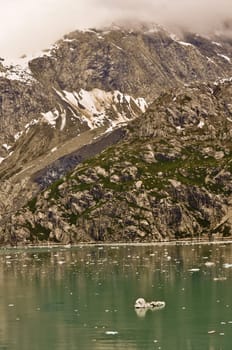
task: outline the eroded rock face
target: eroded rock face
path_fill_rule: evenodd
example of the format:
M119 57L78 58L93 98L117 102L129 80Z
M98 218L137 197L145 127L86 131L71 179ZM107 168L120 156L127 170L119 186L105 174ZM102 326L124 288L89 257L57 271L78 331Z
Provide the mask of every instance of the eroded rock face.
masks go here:
M24 58L15 65L0 59L0 177L1 181L0 202L0 215L3 241L19 240L23 242L36 240L73 241L94 239L157 240L175 236L176 232L181 236L206 231L218 223L220 230L229 232L227 219L227 229L219 222L223 217L231 189L230 154L230 142L232 134L231 80L216 84L200 84L200 81L211 81L232 76L232 52L231 41L225 37L203 38L187 32L180 40L161 28L139 27L133 30L124 28L101 30L77 31L69 34L40 56L26 63ZM39 190L37 184L43 189L57 179L74 169L77 164L99 153L108 146L116 144L119 140L120 145L99 159L99 163L94 161L75 178L65 180L59 186L47 191L29 204L20 215L20 225L14 215ZM72 198L74 194L82 190L87 192L80 203ZM123 134L116 140L111 132L115 128ZM108 133L110 141L104 135L100 145L96 142L103 133ZM174 185L176 180L180 182L182 197ZM60 203L60 193L67 198ZM186 86L193 81L197 82L195 86ZM43 204L44 200L49 202L48 208ZM137 116L141 119L131 123ZM121 126L129 123L128 129ZM189 211L191 206L197 213ZM70 190L73 195L69 199Z
M230 62L225 57L230 58L232 51L230 41L223 38L217 38L219 46L212 39L208 39L190 34L186 34L183 40L180 40L160 27L155 30L143 28L131 30L122 27L117 29L105 30L91 30L82 32L78 31L69 34L59 41L49 56L40 57L31 61L29 65L35 77L41 81L51 83L63 90L76 91L82 88L88 90L95 88L108 91L117 90L135 96L145 96L153 99L161 91L179 84L199 80L215 80L219 77L228 76L231 72Z
M175 87L194 81L214 81L219 78L225 78L232 75L232 50L231 41L225 37L213 37L208 39L190 33L184 34L181 40L161 28L147 28L143 27L132 30L121 27L117 29L78 31L68 34L40 56L31 60L24 58L12 64L2 59L0 63L0 119L1 123L0 144L6 144L13 147L15 141L31 124L35 125L43 120L51 127L55 127L57 131L53 144L48 144L48 149L68 139L89 128L94 123L89 118L89 113L96 114L95 123L102 123L99 113L106 114L109 119L116 120L119 112L129 119L145 110L145 102L136 98L144 98L147 103L153 101L160 93L168 88ZM106 110L94 110L88 109L85 103L87 98L96 106L96 99L101 105L105 103ZM5 157L8 153L4 147L0 150L0 157ZM108 100L114 98L114 109ZM130 102L129 96L133 97Z
M10 217L2 227L2 236L10 242L36 242L46 240L64 243L86 241L133 241L137 242L170 240L187 237L191 238L214 234L225 236L231 235L232 212L231 207L231 178L232 174L231 161L232 152L231 139L231 114L227 106L232 100L232 81L228 80L215 85L205 84L197 84L163 94L153 103L143 117L130 122L124 137L121 141L99 155L80 165L67 176L30 201L23 209ZM214 155L223 153L223 157ZM3 231L8 233L5 237Z

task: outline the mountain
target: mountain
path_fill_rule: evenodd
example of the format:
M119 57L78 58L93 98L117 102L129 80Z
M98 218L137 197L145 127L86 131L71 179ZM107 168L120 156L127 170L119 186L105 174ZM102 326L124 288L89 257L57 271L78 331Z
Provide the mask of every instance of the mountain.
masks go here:
M204 37L196 34L183 32L179 37L156 25L143 25L136 28L116 27L96 30L76 31L65 36L49 49L34 58L23 57L14 62L0 58L0 122L1 127L0 140L0 176L2 183L2 189L0 195L0 217L3 226L11 219L12 215L24 205L29 199L61 177L74 169L77 164L99 153L107 147L112 146L128 135L128 130L125 125L135 118L146 120L144 113L170 89L187 90L193 81L197 89L203 82L212 83L232 76L232 42L229 36L222 33ZM155 114L154 119L159 125L159 115ZM169 126L165 124L164 129L169 130ZM197 128L199 133L202 128Z
M24 57L12 63L1 58L0 70L1 122L2 127L1 142L9 147L14 145L16 140L31 124L35 125L45 118L48 122L49 116L53 119L57 138L63 141L89 128L88 119L82 117L84 109L76 109L77 99L80 104L84 100L88 99L88 91L92 97L94 88L103 91L101 98L108 92L118 91L123 94L136 98L143 97L148 104L163 91L169 88L178 86L194 81L213 81L231 76L232 43L228 37L221 35L206 38L196 34L184 33L180 39L157 25L133 30L121 28L98 30L77 31L67 35L48 50L44 52L38 57L32 59ZM2 158L7 155L7 147L2 147L1 154ZM66 113L66 126L61 123Z
M44 240L66 243L74 243L86 241L140 241L152 241L183 238L183 237L194 238L207 235L214 235L226 237L231 235L232 213L231 203L232 185L232 169L231 165L232 157L231 137L232 133L232 78L216 84L202 83L172 90L162 94L149 107L142 117L135 119L122 128L124 132L122 139L117 143L96 156L77 166L75 170L29 201L21 210L14 214L2 229L2 236L13 242L30 242L37 243ZM7 237L3 232L8 232Z

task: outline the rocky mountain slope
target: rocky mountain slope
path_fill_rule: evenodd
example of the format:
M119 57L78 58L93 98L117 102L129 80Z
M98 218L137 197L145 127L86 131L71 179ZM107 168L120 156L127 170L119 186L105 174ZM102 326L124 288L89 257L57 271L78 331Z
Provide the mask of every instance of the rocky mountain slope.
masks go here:
M125 98L125 104L131 95L134 100L142 96L146 101L136 101L143 107L168 88L178 86L194 81L214 81L219 78L225 78L232 75L231 70L232 48L231 39L222 35L218 36L204 37L189 33L182 34L182 39L178 38L161 27L149 25L130 30L122 27L99 30L76 31L67 35L48 50L37 57L32 59L24 57L13 63L2 58L0 62L0 112L1 128L0 141L2 145L0 156L3 158L13 151L10 147L20 147L20 138L30 130L31 126L41 128L41 123L45 122L53 129L49 138L50 142L46 141L46 130L42 131L47 150L52 149L54 145L76 136L84 130L108 123L104 116L110 107L114 98L114 104L120 103ZM130 117L130 109L124 113ZM28 155L29 161L32 156L28 149ZM31 144L32 148L33 138L30 134ZM42 143L40 153L44 152ZM102 106L106 100L106 107Z
M187 87L174 89L162 94L150 106L144 115L123 127L125 135L122 140L99 155L83 163L70 173L39 195L31 199L24 208L12 216L2 229L2 239L14 242L37 242L45 240L66 243L85 241L151 241L216 234L223 236L231 235L232 211L231 207L232 181L232 148L231 144L232 128L232 78L216 84L193 84Z
M0 202L0 221L3 226L10 220L12 213L18 210L34 195L64 174L74 169L77 164L100 152L105 148L118 142L128 131L122 126L138 117L142 118L148 107L163 92L171 88L188 88L188 84L195 80L197 86L204 81L210 82L232 76L232 44L230 38L222 33L204 37L190 33L183 33L179 37L156 25L141 25L136 28L117 27L97 30L76 31L67 35L48 50L33 58L22 57L15 62L0 58L0 146L0 177L1 181ZM156 113L154 117L158 124L160 118Z

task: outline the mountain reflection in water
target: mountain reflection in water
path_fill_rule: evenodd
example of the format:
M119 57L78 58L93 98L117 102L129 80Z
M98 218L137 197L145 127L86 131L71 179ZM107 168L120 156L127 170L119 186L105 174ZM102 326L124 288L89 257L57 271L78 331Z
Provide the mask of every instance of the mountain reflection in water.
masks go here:
M12 249L0 251L0 349L24 350L105 349L132 349L201 350L230 350L232 333L232 264L232 244L217 245L202 244L182 246L178 245L116 246L82 246L70 249L60 248L51 248L16 250ZM150 300L164 300L167 306L161 310L134 310L135 300L140 297Z

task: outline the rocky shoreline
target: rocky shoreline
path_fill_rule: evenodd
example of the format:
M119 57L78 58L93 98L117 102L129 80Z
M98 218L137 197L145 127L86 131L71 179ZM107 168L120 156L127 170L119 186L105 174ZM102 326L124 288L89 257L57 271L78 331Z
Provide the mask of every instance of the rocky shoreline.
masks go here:
M118 246L158 246L183 245L183 246L188 245L213 245L228 244L232 244L232 235L231 237L223 238L220 237L212 239L205 238L193 239L189 239L169 240L171 241L166 240L157 242L102 242L80 242L77 244L66 244L50 242L35 244L29 243L25 245L24 244L10 245L0 245L0 250L17 249L23 250L24 249L70 249L81 248L91 246L97 247Z

